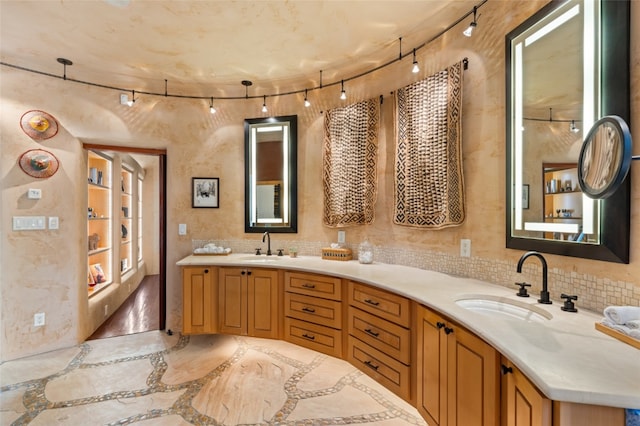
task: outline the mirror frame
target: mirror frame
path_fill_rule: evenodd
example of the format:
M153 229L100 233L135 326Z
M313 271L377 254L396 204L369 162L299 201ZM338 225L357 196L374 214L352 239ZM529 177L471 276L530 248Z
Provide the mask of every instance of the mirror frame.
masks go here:
M511 59L512 41L542 18L566 2L565 0L553 0L507 35L505 44L506 60L506 205L506 248L532 250L547 253L621 263L629 263L630 229L630 173L615 193L607 199L600 201L600 223L601 241L599 245L560 241L554 241L512 236L512 211L513 207L512 192L512 123L513 97L511 79L512 57ZM621 1L601 0L601 91L600 102L601 116L618 115L629 123L630 115L630 0Z
M245 233L262 233L266 231L270 233L297 233L297 115L285 116L245 119L244 124L245 154L244 158L245 172ZM252 179L250 167L251 155L251 145L250 134L251 126L257 124L275 124L288 121L289 125L289 133L288 158L287 165L289 169L289 187L286 189L289 194L289 226L275 226L251 225L251 202L250 204L252 185Z

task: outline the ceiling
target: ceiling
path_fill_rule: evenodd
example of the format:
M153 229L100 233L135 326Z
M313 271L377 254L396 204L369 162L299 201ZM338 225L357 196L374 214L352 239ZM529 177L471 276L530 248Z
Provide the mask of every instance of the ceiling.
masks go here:
M356 1L270 0L260 1L198 0L168 1L136 0L17 0L1 0L0 5L0 54L2 62L62 76L65 69L55 59L61 57L74 61L65 73L71 78L126 89L164 93L166 84L168 93L195 96L245 96L245 88L240 82L247 79L255 83L249 89L249 96L299 90L320 85L320 71L324 85L352 77L396 58L400 52L399 38L402 37L402 54L409 53L469 13L480 0L420 0ZM467 16L459 26L461 32L472 17ZM405 59L410 66L411 57Z

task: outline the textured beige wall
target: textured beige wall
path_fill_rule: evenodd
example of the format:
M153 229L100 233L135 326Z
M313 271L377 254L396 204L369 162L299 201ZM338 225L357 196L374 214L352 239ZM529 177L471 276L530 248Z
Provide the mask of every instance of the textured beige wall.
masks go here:
M181 301L180 272L174 263L191 252L191 238L210 238L233 241L248 240L247 246L260 245L258 234L244 234L243 119L259 117L262 100L219 101L217 115L208 114L208 102L139 95L134 108L118 105L118 93L2 67L0 114L0 156L2 195L0 226L0 288L2 333L0 359L4 360L74 344L86 337L85 327L77 323L87 317L87 302L84 294L86 174L80 141L168 149L168 180L167 327L180 330ZM489 269L494 262L506 262L508 271L514 270L521 251L505 249L505 89L504 36L547 1L506 2L492 1L483 6L481 24L473 38L468 39L456 28L417 53L422 70L417 77L410 72L411 58L345 85L350 102L383 95L379 157L379 188L375 222L372 226L347 228L347 242L357 243L366 236L377 246L457 257L460 238L471 238L473 259L489 281L496 279ZM393 124L391 91L431 74L468 56L471 65L464 78L463 147L467 218L463 226L437 231L414 230L393 225ZM338 86L308 93L313 107L304 108L302 95L268 99L269 115L299 115L299 231L297 235L273 236L273 240L297 239L301 242L330 242L336 239L336 230L322 226L321 152L324 110L341 105ZM637 227L640 187L636 180L633 187L631 264L624 265L548 255L548 263L568 274L586 274L608 280L630 283L640 293L640 232ZM38 182L22 173L15 162L24 150L43 146L61 158L60 172L50 179ZM43 109L60 120L60 135L41 144L32 141L19 129L19 117L28 109ZM633 5L632 50L632 132L640 135L640 7ZM220 177L220 209L192 209L190 188L192 176ZM59 215L61 230L19 234L10 230L13 215ZM26 200L25 191L32 186L43 189L43 199L36 202ZM34 312L47 312L47 326L36 329L31 326ZM177 223L188 224L188 236L177 236ZM463 274L476 269L457 270Z

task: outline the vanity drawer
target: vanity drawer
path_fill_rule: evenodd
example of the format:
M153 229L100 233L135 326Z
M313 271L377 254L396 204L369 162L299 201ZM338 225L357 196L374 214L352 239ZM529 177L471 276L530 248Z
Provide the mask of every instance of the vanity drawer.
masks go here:
M342 357L342 340L341 331L332 328L298 320L293 318L285 317L285 334L284 339L289 342L333 356L340 358Z
M407 298L393 294L365 285L350 281L349 284L349 304L367 312L393 322L408 329L410 320L410 302Z
M405 400L410 401L411 394L410 387L410 367L409 367L353 337L349 335L348 342L348 347L347 360L362 371L392 391Z
M326 326L338 329L342 329L342 315L341 302L293 293L285 292L285 316L288 316Z
M341 298L341 279L320 275L304 273L290 272L285 272L285 291L288 291L306 295L325 298L339 301Z
M389 355L407 365L410 365L410 350L411 344L410 331L407 329L385 320L350 306L348 312L348 333L353 336L384 353Z

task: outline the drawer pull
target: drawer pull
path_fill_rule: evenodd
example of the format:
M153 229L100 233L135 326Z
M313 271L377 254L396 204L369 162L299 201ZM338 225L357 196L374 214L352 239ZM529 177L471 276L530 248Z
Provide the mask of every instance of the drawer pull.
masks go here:
M374 306L378 306L379 304L379 302L369 299L365 299L364 302Z
M377 332L372 331L374 330L368 329L363 330L370 335L374 337L378 337L379 335L379 333Z
M378 370L379 366L374 364L369 360L365 361L363 363L372 369L376 371Z
M303 307L302 310L303 311L310 313L315 313L315 309L307 307Z
M312 340L315 340L315 336L311 335L309 335L305 333L305 334L302 335L302 337Z
M305 283L302 286L302 287L310 289L314 289L315 288L315 284Z

